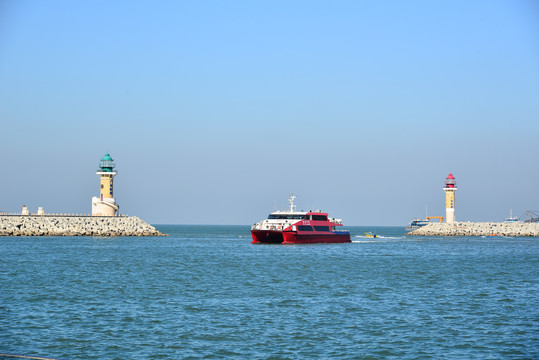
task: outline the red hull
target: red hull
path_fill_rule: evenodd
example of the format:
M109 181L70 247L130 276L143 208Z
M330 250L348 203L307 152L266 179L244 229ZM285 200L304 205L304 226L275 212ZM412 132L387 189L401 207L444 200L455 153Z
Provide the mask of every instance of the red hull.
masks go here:
M286 231L282 233L284 239L283 244L300 244L323 243L347 243L351 242L350 234L337 234L332 232L318 233L299 233L292 231Z
M283 235L282 231L266 230L251 230L251 234L253 239L252 244L279 244L283 243Z

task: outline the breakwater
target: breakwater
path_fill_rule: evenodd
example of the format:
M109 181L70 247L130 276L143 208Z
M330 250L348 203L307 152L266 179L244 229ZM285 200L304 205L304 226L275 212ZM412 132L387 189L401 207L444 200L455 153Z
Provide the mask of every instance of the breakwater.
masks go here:
M520 237L539 236L539 223L507 223L485 222L474 223L472 222L457 222L453 223L432 223L405 234L416 236L486 236L495 235L499 236Z
M0 236L166 236L138 217L118 216L63 216L41 215L4 215L0 217Z

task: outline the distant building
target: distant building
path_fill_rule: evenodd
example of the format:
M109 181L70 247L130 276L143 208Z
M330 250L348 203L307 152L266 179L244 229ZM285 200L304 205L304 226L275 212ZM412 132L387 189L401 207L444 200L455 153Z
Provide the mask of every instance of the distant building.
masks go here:
M99 168L96 173L100 178L100 197L92 197L92 216L115 216L120 207L115 201L113 194L113 179L117 173L115 170L115 164L108 152L100 161Z

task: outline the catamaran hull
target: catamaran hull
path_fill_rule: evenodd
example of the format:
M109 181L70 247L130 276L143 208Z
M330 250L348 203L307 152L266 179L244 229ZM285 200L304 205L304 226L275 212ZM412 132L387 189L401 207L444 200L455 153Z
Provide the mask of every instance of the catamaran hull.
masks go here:
M251 230L251 234L253 239L251 244L279 244L283 243L283 235L282 231L270 230Z

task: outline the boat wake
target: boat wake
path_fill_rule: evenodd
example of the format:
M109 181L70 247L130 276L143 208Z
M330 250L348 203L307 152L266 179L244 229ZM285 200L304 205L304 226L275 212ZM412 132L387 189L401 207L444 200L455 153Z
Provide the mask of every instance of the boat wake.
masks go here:
M355 238L372 239L375 241L374 239L400 239L404 238L400 236L385 236L377 235L377 237L375 238L369 237L362 235L357 235L353 237Z

